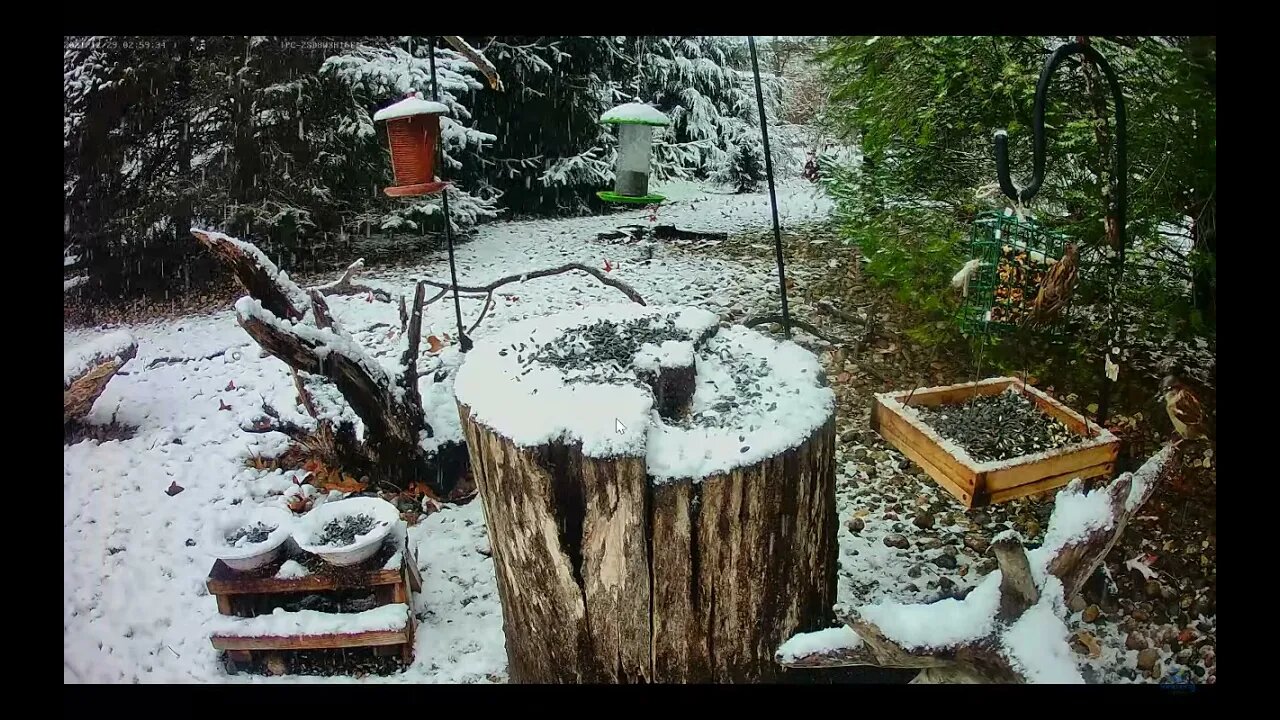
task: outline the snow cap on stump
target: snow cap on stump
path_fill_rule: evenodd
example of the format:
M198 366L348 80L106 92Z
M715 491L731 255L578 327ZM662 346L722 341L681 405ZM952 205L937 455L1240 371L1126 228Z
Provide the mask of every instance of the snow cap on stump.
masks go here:
M436 193L444 189L446 183L436 181L434 169L440 130L439 116L448 112L448 108L441 103L424 100L419 93L413 93L404 99L374 113L374 121L386 121L393 170L396 184L383 190L390 197L410 197Z
M830 417L835 399L813 354L790 342L779 342L742 326L721 328L715 314L698 308L606 305L517 322L476 344L458 372L455 384L456 399L468 408L473 419L524 448L556 442L580 443L583 456L599 458L623 456L644 457L648 474L656 482L699 478L755 464L801 444ZM687 404L673 417L656 396L664 369L688 370Z
M650 159L653 127L670 125L670 118L655 108L644 103L634 102L618 106L601 115L601 123L619 125L619 146L615 173L616 177L614 190L596 193L600 198L609 202L633 204L651 204L663 202L664 196L650 193L648 189Z

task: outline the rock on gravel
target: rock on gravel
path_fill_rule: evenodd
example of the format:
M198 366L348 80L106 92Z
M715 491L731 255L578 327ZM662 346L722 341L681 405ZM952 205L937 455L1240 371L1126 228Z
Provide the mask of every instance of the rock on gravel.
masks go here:
M896 533L885 536L883 542L887 547L902 549L907 549L910 547L910 543L904 535Z
M1125 647L1129 650L1140 651L1148 649L1148 643L1147 639L1135 631L1130 633L1126 636Z
M1151 648L1140 650L1137 660L1137 668L1150 674L1155 671L1160 659L1160 654L1158 650Z

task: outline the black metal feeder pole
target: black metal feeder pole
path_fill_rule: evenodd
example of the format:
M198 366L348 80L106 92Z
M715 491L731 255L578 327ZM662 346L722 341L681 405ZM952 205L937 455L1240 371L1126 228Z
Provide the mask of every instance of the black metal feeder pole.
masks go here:
M472 343L465 332L461 314L450 215L448 200L448 189L447 184L441 192L442 209L444 217L444 229L447 247L460 349L464 353L471 349ZM433 101L439 103L439 95L434 56L436 47L436 37L431 35L429 45L429 64ZM444 163L443 142L443 132L437 144L436 174L443 180Z
M789 340L791 335L784 262L783 249L781 238L773 170L768 136L766 116L756 49L753 36L747 36L751 56L757 100L767 180L771 204L773 228L775 239L776 258L780 286L782 315L784 334Z
M1116 297L1122 276L1126 243L1127 167L1125 132L1126 119L1122 90L1110 65L1096 49L1082 42L1072 42L1059 47L1048 57L1039 79L1035 99L1032 124L1034 135L1033 176L1029 185L1019 191L1012 183L1008 166L1007 135L1002 131L997 133L994 140L997 171L1001 191L1015 203L1026 203L1039 191L1044 179L1045 153L1045 131L1044 120L1047 89L1053 73L1065 58L1078 54L1095 63L1102 71L1111 89L1115 106L1116 133L1115 144L1115 174L1116 188L1115 207L1117 247L1112 248L1112 278L1108 288L1108 307L1105 323L1108 329L1101 373L1098 406L1095 421L1101 427L1107 418L1111 384L1106 371L1108 361L1119 366L1120 327L1117 316Z

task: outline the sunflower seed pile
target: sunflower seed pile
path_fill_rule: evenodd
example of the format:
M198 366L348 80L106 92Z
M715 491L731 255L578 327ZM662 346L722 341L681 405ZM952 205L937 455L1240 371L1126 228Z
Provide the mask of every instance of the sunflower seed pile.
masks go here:
M716 387L721 398L711 407L691 414L680 423L683 427L716 427L737 426L741 421L736 410L753 406L762 398L760 379L769 375L770 369L767 361L763 358L743 356L727 343L712 339L699 354L703 358L715 357L729 376L732 383L731 387ZM762 410L771 411L776 409L776 402L771 402Z
M264 542L276 528L275 526L268 526L261 522L252 525L240 528L233 533L226 536L225 540L230 547L242 547L247 544L255 544Z
M374 519L364 513L332 519L323 528L317 544L321 546L341 547L353 544L357 536L368 533L374 526Z
M545 364L567 371L577 371L568 382L605 382L615 384L639 384L630 372L631 363L643 344L648 343L659 345L669 340L686 341L690 339L688 332L678 328L670 317L654 317L650 316L623 322L602 319L593 324L569 330L553 341L540 346L517 343L509 349L518 354L518 361L527 367L535 362ZM504 356L509 351L505 349L498 353Z
M1082 437L1073 433L1054 418L1040 410L1034 402L1014 389L991 396L976 396L961 404L913 408L922 420L946 439L959 445L977 462L999 461L1059 448L1083 441Z

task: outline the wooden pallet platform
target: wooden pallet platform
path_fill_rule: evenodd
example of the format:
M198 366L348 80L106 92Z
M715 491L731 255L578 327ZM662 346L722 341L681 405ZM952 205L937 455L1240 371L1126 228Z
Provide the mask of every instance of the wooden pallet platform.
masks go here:
M1077 478L1112 477L1119 446L1119 439L1050 396L1014 377L1001 377L974 382L925 389L876 394L873 407L870 426L902 453L916 463L939 484L969 508L1052 491ZM909 397L911 406L932 406L957 404L978 395L995 395L1011 387L1025 391L1041 410L1053 417L1074 433L1088 439L1083 442L1052 451L998 462L978 463L966 456L948 451L935 432L903 407Z
M289 625L291 620L317 620L327 629L348 620L353 624L360 624L359 613L320 612L315 610L275 613L258 624L264 627L261 635L233 624L226 630L212 633L211 643L238 666L253 661L255 653L348 648L373 648L378 655L398 655L406 665L411 661L416 623L411 610L413 593L422 591L422 580L414 554L410 551L404 527L398 527L382 551L362 567L334 569L291 577L277 577L277 573L288 557L255 571L238 572L215 560L205 584L217 602L220 614L240 618L251 624L255 617L272 612L267 606L279 607L279 597L302 594L334 597L345 592L368 590L374 594L375 609L398 604L404 608L404 623L397 627L355 632L296 632L284 634L277 631L281 624ZM385 567L398 552L400 558L399 567Z

